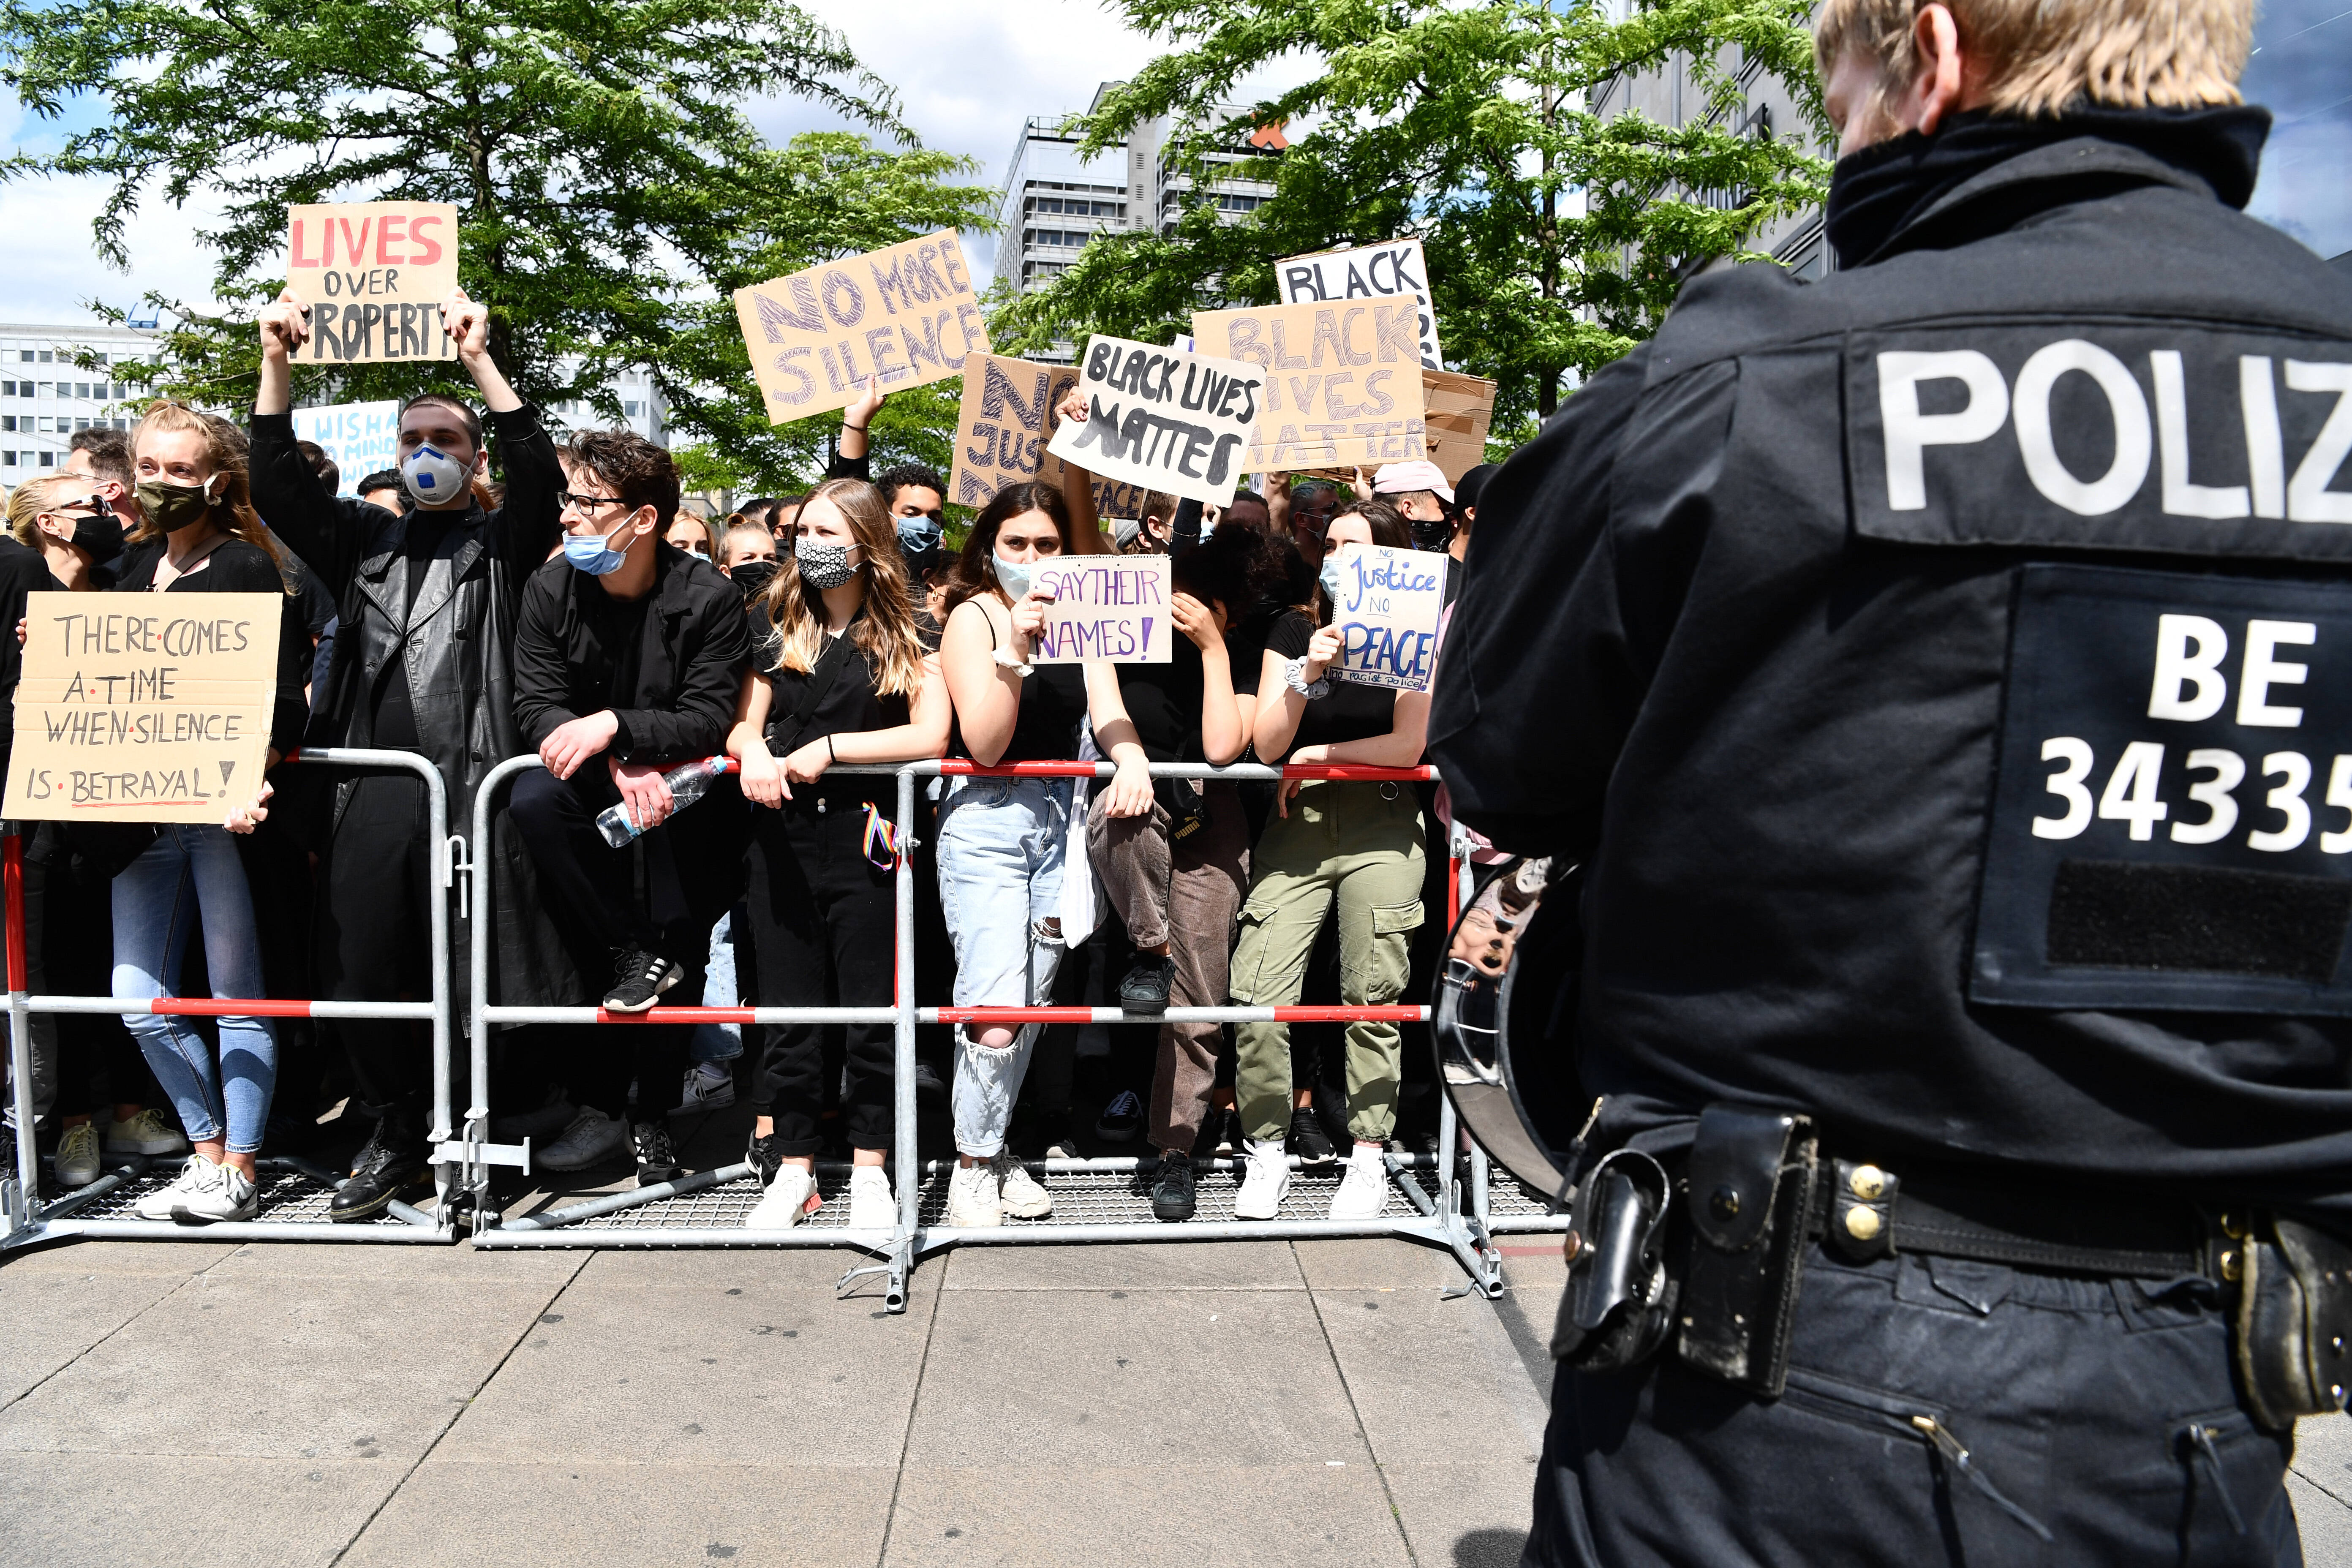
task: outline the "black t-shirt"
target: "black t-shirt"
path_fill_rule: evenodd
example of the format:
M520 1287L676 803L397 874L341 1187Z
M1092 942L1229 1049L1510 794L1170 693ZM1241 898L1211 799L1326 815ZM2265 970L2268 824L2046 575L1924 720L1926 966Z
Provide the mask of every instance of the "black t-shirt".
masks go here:
M1291 744L1292 752L1302 746L1337 743L1386 735L1393 730L1396 692L1391 689L1340 680L1327 674L1331 685L1326 696L1307 700ZM1289 659L1306 656L1316 627L1304 612L1291 611L1280 618L1269 632L1265 650ZM1279 763L1284 758L1268 758L1268 763Z
M853 642L842 666L833 678L806 722L793 733L784 732L805 696L813 672L772 668L764 672L772 691L767 740L772 748L794 749L828 735L895 728L909 723L910 706L907 695L880 693L879 677L869 652Z

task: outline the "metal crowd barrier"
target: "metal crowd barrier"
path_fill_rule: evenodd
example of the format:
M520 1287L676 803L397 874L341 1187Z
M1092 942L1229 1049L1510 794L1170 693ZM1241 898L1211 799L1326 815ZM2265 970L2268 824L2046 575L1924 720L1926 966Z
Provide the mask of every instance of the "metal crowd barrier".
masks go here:
M315 765L398 769L416 773L425 781L435 852L434 877L444 896L434 901L431 921L432 998L426 1002L345 1002L268 999L160 998L147 1003L110 997L28 994L21 841L14 833L0 840L0 871L5 881L5 952L15 1131L14 1172L0 1184L0 1252L71 1237L163 1239L279 1240L451 1244L457 1238L453 1195L460 1191L464 1157L450 1138L451 1019L446 893L464 860L464 844L448 837L446 793L437 769L415 752L334 747L302 751L284 761ZM30 1019L35 1014L135 1014L407 1020L432 1024L436 1213L395 1201L385 1214L364 1224L329 1221L327 1200L344 1177L306 1160L283 1155L257 1161L259 1212L253 1221L190 1225L139 1219L131 1212L136 1200L177 1174L144 1156L123 1160L90 1184L47 1203L40 1201L30 1063Z
M1066 1207L1082 1217L1009 1222L985 1230L942 1224L949 1161L918 1161L914 1035L918 1024L1083 1023L1157 1026L1163 1018L1129 1016L1114 1007L919 1007L915 1004L913 857L902 852L896 868L895 1005L824 1007L656 1007L645 1015L615 1016L595 1007L525 1007L491 1005L486 922L472 925L472 1095L462 1138L475 1218L473 1246L489 1247L847 1247L881 1259L844 1275L842 1289L864 1274L887 1274L886 1308L904 1310L909 1272L919 1258L954 1246L1393 1236L1447 1249L1469 1277L1454 1293L1502 1294L1496 1230L1564 1227L1541 1215L1514 1215L1502 1226L1489 1219L1490 1175L1485 1153L1462 1135L1451 1102L1441 1093L1438 1157L1387 1157L1391 1185L1386 1213L1366 1221L1333 1221L1316 1212L1326 1187L1295 1182L1283 1218L1245 1222L1229 1217L1234 1161L1211 1161L1201 1187L1202 1215L1182 1223L1155 1220L1136 1188L1155 1162L1129 1159L1039 1161L1058 1216ZM728 1024L893 1023L896 1051L894 1168L898 1215L890 1229L853 1229L837 1221L845 1167L819 1165L820 1190L828 1201L811 1222L781 1231L748 1231L740 1220L761 1195L750 1164L740 1163L634 1191L610 1194L527 1217L501 1220L490 1195L490 1164L528 1164L528 1148L488 1142L489 1028L506 1024ZM901 827L915 821L916 779L935 776L1111 777L1110 763L1030 763L986 769L960 760L889 765L837 765L832 774L895 775ZM1211 767L1153 763L1152 776L1267 781L1291 779L1398 782L1434 779L1434 769L1322 765ZM1171 1007L1166 1022L1426 1020L1427 1006ZM472 843L487 846L496 793L520 773L541 765L535 756L508 760L487 775L476 797ZM1448 926L1468 875L1454 846L1457 877L1449 880ZM488 906L488 884L476 888L478 908ZM1467 1190L1456 1171L1466 1150Z

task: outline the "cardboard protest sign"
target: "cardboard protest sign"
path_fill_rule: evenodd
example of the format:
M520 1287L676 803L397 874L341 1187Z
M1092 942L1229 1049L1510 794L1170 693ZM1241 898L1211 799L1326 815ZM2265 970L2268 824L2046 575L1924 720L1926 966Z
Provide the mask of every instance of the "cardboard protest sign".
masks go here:
M1265 409L1244 466L1253 471L1374 465L1424 457L1424 426L1415 303L1408 300L1284 305L1197 312L1194 337L1209 351L1263 367L1266 380Z
M1432 676L1448 557L1432 552L1363 546L1339 553L1340 588L1334 604L1333 623L1341 633L1341 660L1330 672L1334 679L1406 690L1426 689Z
M1430 458L1444 474L1449 485L1454 484L1472 468L1487 460L1486 449L1497 384L1470 375L1424 368L1422 374L1426 438Z
M400 404L395 399L292 410L296 437L316 442L339 468L340 495L356 495L357 481L370 474L395 468Z
M772 423L780 424L849 405L873 380L886 391L912 387L962 374L967 355L991 353L984 321L954 231L940 232L737 290L733 297L751 365Z
M27 595L21 679L16 690L13 754L0 814L16 819L215 824L257 790L264 772L273 710L281 600L276 594L121 595L40 591Z
M1320 303L1377 298L1412 299L1417 302L1420 359L1425 369L1444 370L1422 242L1411 239L1283 259L1276 264L1278 296L1282 304Z
M1084 425L1063 425L1053 436L1048 447L1055 455L1102 477L1221 505L1230 500L1242 478L1244 451L1258 421L1267 377L1255 364L1097 335L1090 340L1076 388L1088 398L1089 416Z
M1076 367L1042 364L1000 356L975 354L967 358L948 500L974 508L983 506L1006 486L1039 479L1046 443L1058 421L1053 407L1078 377Z
M1121 663L1163 663L1171 661L1171 563L1168 556L1092 554L1047 559L1038 564L1032 591L1055 597L1032 655L1032 663L1069 663L1098 658Z
M310 309L310 337L298 356L304 363L361 363L456 358L456 341L446 331L439 306L457 289L458 208L446 203L382 202L289 205L289 285Z

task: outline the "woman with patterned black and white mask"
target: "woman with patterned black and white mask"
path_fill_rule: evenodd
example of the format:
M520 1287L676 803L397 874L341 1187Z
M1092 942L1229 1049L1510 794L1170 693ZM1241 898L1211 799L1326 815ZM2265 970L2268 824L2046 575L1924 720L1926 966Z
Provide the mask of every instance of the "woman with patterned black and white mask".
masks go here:
M937 654L927 653L917 636L893 523L876 489L859 479L824 482L800 510L793 554L751 607L757 652L726 748L740 763L742 794L757 806L748 900L761 1005L889 1005L896 934L893 871L898 848L895 781L886 774L825 775L835 763L890 763L940 757L947 744L951 707ZM754 1230L793 1226L812 1208L824 1096L823 1026L771 1026L751 1096L757 1116L749 1155L767 1189L745 1223ZM894 1133L894 1033L888 1023L845 1026L846 1069L843 1110L854 1154L847 1223L855 1229L888 1229L896 1219L892 1190L883 1169Z

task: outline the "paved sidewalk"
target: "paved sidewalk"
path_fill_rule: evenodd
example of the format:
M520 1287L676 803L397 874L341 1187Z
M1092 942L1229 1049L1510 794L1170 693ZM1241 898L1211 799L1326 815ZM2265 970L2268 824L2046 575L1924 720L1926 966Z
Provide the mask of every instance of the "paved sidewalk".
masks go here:
M1439 1295L1460 1278L1450 1258L1399 1241L971 1248L922 1265L905 1316L885 1315L872 1292L835 1300L845 1255L827 1252L474 1252L468 1249L185 1243L74 1243L9 1260L0 1280L0 1563L55 1565L194 1563L440 1565L704 1563L1045 1565L1516 1564L1545 1414L1543 1349L1561 1277L1554 1244L1512 1241L1512 1290L1499 1304ZM2352 1568L2352 1421L2306 1424L2292 1482L2311 1564Z

